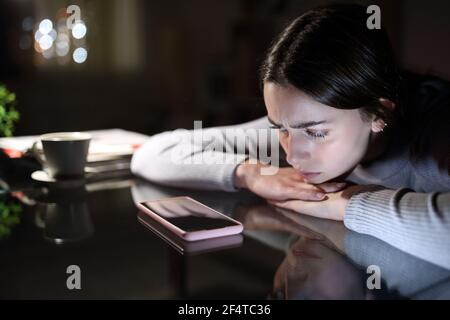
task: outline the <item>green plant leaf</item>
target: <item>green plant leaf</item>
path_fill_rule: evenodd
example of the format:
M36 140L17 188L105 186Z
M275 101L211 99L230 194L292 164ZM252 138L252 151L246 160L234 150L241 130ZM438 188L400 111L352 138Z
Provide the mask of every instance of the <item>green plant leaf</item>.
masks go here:
M14 93L9 93L6 97L6 101L7 103L11 103L11 102L15 101L16 97Z
M19 112L14 108L16 99L15 93L9 91L4 85L0 85L0 136L5 136L7 137L12 136L14 128L14 124L19 120L20 116Z

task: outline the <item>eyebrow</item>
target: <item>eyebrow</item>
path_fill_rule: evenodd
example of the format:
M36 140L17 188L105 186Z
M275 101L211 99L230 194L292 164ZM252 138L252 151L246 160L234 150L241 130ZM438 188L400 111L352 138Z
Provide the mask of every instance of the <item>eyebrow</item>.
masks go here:
M292 128L296 129L300 129L309 127L325 123L329 122L327 120L323 120L321 121L311 121L295 123L289 126ZM283 127L282 125L275 122L271 119L268 117L267 117L270 124L272 124L274 127L279 128Z

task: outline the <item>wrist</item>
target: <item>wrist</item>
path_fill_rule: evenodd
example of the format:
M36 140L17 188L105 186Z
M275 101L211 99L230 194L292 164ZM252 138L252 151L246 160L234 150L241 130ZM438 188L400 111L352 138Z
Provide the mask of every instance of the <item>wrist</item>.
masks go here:
M248 189L251 184L251 181L253 181L258 173L258 169L260 168L261 164L253 159L248 159L243 162L239 164L235 171L234 178L234 183L237 188L242 188Z

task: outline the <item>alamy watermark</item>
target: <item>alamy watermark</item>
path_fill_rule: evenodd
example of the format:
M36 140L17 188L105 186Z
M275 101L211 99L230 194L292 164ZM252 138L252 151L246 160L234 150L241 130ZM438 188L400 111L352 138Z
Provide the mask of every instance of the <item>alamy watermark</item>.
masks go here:
M368 18L366 22L367 28L371 30L376 29L381 29L381 10L379 6L375 5L370 5L369 7L368 5L366 12L367 14L371 14Z
M66 12L68 15L68 17L66 23L67 28L70 30L78 23L82 22L81 19L81 10L79 6L77 5L69 5L66 10Z
M71 274L67 277L66 284L67 289L72 290L76 289L77 290L81 290L81 270L79 266L77 265L71 265L67 267L66 272L67 274Z
M371 265L367 267L366 273L371 275L367 278L366 283L366 285L369 290L380 289L381 289L381 270L379 266L375 265Z
M173 148L171 154L171 159L172 163L181 165L192 164L216 164L221 165L234 164L238 164L246 159L250 163L255 163L260 162L268 166L261 166L261 175L273 175L278 172L279 160L279 143L278 138L274 130L267 128L255 129L257 128L227 128L225 129L213 128L202 129L202 121L194 121L194 130L178 129L167 134L171 134L172 143L177 145L177 148Z

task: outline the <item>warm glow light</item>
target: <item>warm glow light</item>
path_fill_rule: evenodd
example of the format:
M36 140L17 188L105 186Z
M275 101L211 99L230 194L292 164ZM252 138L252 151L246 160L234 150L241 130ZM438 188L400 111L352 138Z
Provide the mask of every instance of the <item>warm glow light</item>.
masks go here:
M69 51L69 46L67 45L64 47L57 47L56 50L56 54L61 57L67 55Z
M61 41L68 42L70 41L69 36L65 33L62 32L58 34L57 41Z
M39 30L42 34L46 34L50 33L53 28L53 24L51 20L47 19L45 19L41 21L39 25Z
M65 7L58 9L56 13L56 18L57 20L64 19L67 17L67 8Z
M55 29L52 29L49 34L52 38L54 40L56 40L57 36L57 33Z
M73 59L76 63L80 63L80 64L85 62L87 58L87 50L84 48L78 48L74 50L73 55Z
M82 22L78 22L73 26L72 31L72 36L76 39L80 39L84 37L86 35L87 29L84 23Z
M34 42L34 48L36 52L40 53L44 52L43 51L38 42Z
M56 46L56 54L61 57L67 55L69 51L70 47L69 38L66 34L60 34L57 39Z
M49 59L53 58L54 54L54 50L50 49L49 50L45 50L42 54L45 59Z
M39 45L43 51L47 50L51 48L53 44L53 40L51 36L47 34L45 34L40 38L38 42L39 42Z
M43 35L38 29L35 33L34 38L36 41L40 41L39 40Z

